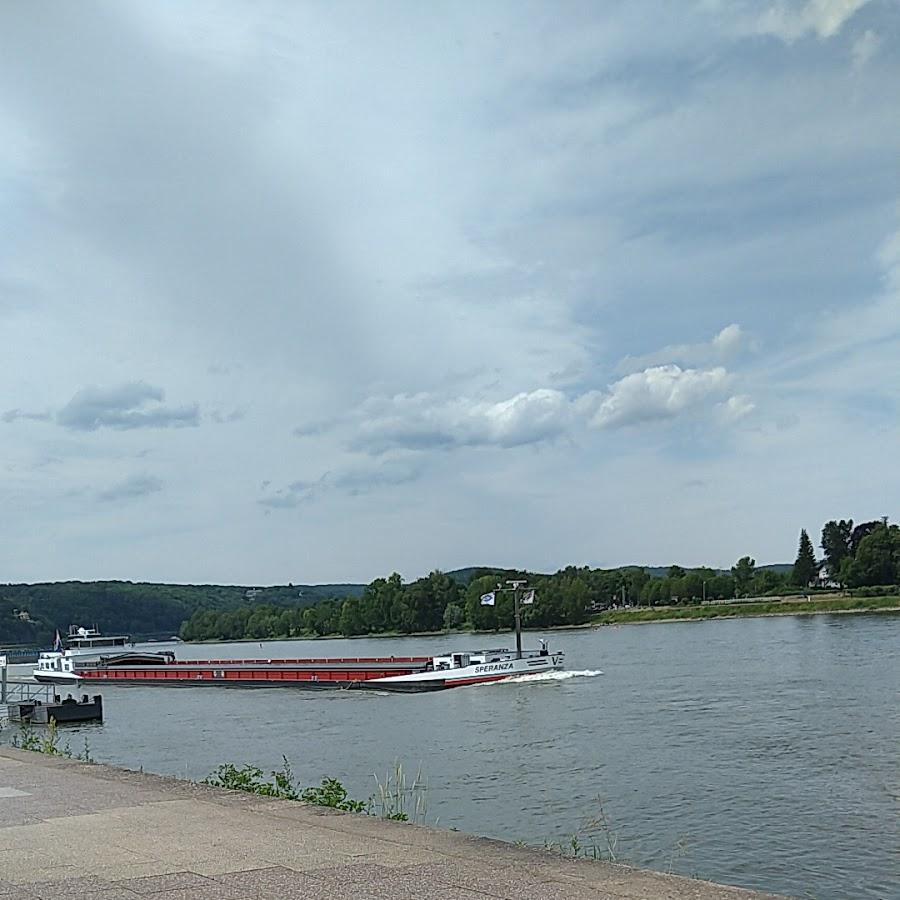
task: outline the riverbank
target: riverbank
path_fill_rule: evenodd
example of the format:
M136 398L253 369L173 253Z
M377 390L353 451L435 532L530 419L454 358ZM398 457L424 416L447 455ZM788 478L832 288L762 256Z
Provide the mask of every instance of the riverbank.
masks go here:
M5 801L0 807L0 896L60 898L77 896L191 898L361 898L401 900L488 896L508 900L522 896L551 897L567 900L668 897L677 900L751 900L771 895L618 865L571 859L494 840L309 806L301 803L234 792L193 783L0 747L0 790Z
M591 617L591 625L630 624L707 620L711 619L795 615L900 612L900 597L871 597L816 599L791 599L766 601L718 603L695 606L671 606L609 610Z

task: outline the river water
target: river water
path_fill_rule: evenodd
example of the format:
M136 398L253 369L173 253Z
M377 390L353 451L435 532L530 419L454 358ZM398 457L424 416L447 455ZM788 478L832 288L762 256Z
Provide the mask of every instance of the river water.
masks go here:
M287 756L299 781L312 784L329 775L344 782L356 798L375 792L374 772L382 776L399 761L411 777L420 766L427 781L427 820L444 827L533 844L566 842L579 831L581 845L616 843L617 856L635 864L804 898L900 898L900 616L886 614L766 618L616 627L551 634L551 646L566 650L568 672L531 681L481 685L421 696L278 689L104 687L105 724L66 729L65 738L79 752L86 736L95 761L200 779L222 762L251 763L271 771ZM373 655L415 655L484 645L485 636L436 637L177 646L181 658ZM512 636L489 637L491 646L512 646ZM590 825L602 812L606 826Z

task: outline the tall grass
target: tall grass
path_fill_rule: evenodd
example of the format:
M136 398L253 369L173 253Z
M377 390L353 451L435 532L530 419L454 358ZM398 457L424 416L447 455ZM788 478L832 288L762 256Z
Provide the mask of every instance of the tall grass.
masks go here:
M424 824L427 808L426 796L427 786L420 766L411 782L407 780L406 774L401 763L397 762L392 770L387 772L383 781L374 775L377 793L370 801L373 805L374 814L386 819L398 821L412 821L420 824Z
M18 734L13 735L10 743L12 747L53 756L79 760L85 762L93 762L87 738L84 738L84 747L81 753L76 754L72 751L68 742L61 746L61 739L55 719L51 718L45 732L39 734L27 720L20 720Z
M327 777L317 786L303 787L298 784L287 758L283 756L282 769L272 771L268 779L260 768L250 765L238 767L230 763L222 764L201 782L212 786L312 804L349 812L365 813L389 820L424 822L426 807L425 795L427 787L420 768L411 782L407 778L403 768L398 762L382 781L375 775L377 793L364 800L357 800L349 797L347 789L338 779Z

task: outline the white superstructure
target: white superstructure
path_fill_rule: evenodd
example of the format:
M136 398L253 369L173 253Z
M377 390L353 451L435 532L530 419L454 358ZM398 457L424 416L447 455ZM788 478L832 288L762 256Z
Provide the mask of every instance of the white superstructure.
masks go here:
M460 651L434 657L430 666L424 671L406 675L390 676L368 680L364 687L394 691L419 691L440 690L452 687L496 681L504 679L558 670L564 668L564 653L560 651L551 653L542 640L540 650L517 650L500 649L481 651Z
M33 679L39 683L46 684L77 685L81 679L75 670L74 655L70 650L41 652L36 668L32 672Z

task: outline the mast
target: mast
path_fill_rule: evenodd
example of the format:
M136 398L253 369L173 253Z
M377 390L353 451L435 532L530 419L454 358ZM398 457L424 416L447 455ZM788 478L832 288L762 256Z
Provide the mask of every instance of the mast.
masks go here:
M516 637L516 658L521 660L522 656L521 621L520 598L520 590L527 584L527 580L507 580L508 588L498 584L497 590L504 591L512 591L514 600L515 633Z

